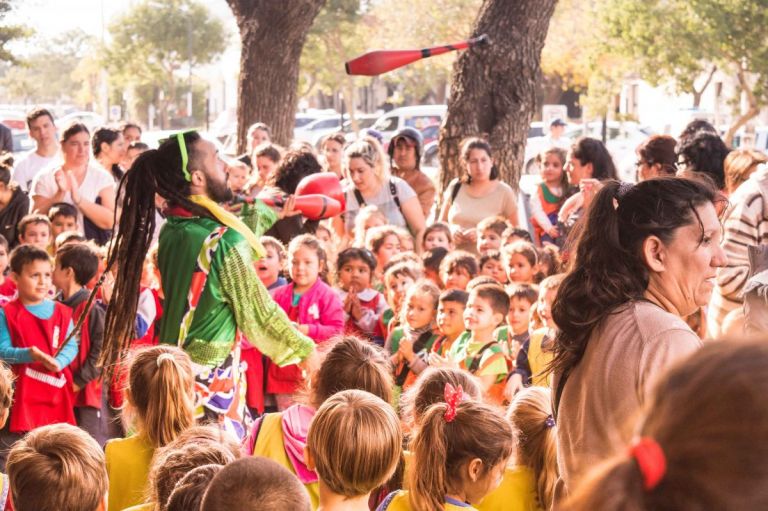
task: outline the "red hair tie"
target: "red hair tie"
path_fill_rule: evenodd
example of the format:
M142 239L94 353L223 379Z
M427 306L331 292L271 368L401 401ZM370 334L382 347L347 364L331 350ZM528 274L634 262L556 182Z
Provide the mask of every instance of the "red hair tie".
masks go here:
M447 407L444 417L445 421L449 423L455 419L457 414L457 408L463 399L464 396L462 386L454 387L449 383L445 383L444 396Z
M653 439L649 437L642 437L633 441L628 453L636 460L643 479L643 486L645 491L651 491L658 485L663 478L666 472L666 459L663 451L660 445Z

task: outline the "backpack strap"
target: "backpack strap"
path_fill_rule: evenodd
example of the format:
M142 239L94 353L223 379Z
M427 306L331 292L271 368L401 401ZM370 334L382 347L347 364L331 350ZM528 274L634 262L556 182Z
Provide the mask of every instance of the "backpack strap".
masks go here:
M453 204L460 190L462 183L457 177L452 184L451 195L451 204Z
M357 201L360 208L365 207L366 203L360 191L356 188L355 188L353 193Z
M395 203L400 211L402 211L401 206L400 200L399 199L396 185L392 179L390 179L389 182L389 187L391 195Z
M483 346L473 358L470 364L467 369L471 374L478 370L481 362L482 356L484 352L492 347L496 342L495 340L490 342Z

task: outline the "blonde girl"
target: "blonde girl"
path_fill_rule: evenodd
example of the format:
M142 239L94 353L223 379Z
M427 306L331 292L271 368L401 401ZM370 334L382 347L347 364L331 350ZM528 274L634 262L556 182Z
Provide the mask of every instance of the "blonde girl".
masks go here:
M407 491L393 492L379 507L379 511L472 511L486 495L498 487L514 446L511 426L497 410L488 405L472 401L463 401L463 390L446 385L445 402L433 405L426 410L419 427L410 444L412 460L407 469Z
M320 496L320 509L324 511L369 511L368 503L371 492L388 480L397 467L402 449L402 435L397 416L390 404L371 394L360 390L345 390L334 395L323 403L313 419L308 432L306 452L308 467L315 470L319 476Z
M556 430L552 410L550 390L542 387L532 387L519 392L507 411L507 418L512 425L515 441L515 466L507 468L500 487L485 498L479 507L480 511L521 511L550 509L553 501L555 484L558 478L556 451Z
M146 488L151 461L155 450L166 445L195 423L195 382L190 358L185 352L175 347L161 345L139 350L133 353L128 373L128 386L125 390L123 418L127 428L136 432L125 439L115 439L108 442L105 449L107 469L109 477L109 509L123 509L142 503Z
M364 248L366 235L369 229L387 225L387 219L376 206L371 205L361 208L355 219L354 228L354 239L353 246L360 248Z

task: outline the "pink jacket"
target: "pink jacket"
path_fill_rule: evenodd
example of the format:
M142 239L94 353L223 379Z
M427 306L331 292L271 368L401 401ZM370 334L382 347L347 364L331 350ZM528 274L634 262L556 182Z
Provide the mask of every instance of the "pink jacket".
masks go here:
M322 342L344 331L344 315L342 302L333 289L318 278L315 284L300 297L298 307L298 317L292 318L296 323L309 325L309 336L317 343ZM296 391L302 379L299 366L293 365L282 368L270 363L267 374L267 386L266 391L271 394L290 394ZM278 305L288 314L291 309L294 285L292 283L272 290L271 295Z

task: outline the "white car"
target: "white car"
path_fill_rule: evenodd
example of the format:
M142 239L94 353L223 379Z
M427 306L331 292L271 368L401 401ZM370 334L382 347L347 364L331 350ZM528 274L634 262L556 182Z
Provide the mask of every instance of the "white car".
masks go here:
M411 127L421 131L424 128L436 124L440 125L447 111L447 105L418 105L398 108L384 114L370 127L382 134L385 149L390 140L398 130L407 127Z
M294 129L294 140L298 141L307 142L313 145L322 137L329 134L340 130L342 125L340 116L334 116L321 118L311 122L299 128Z

